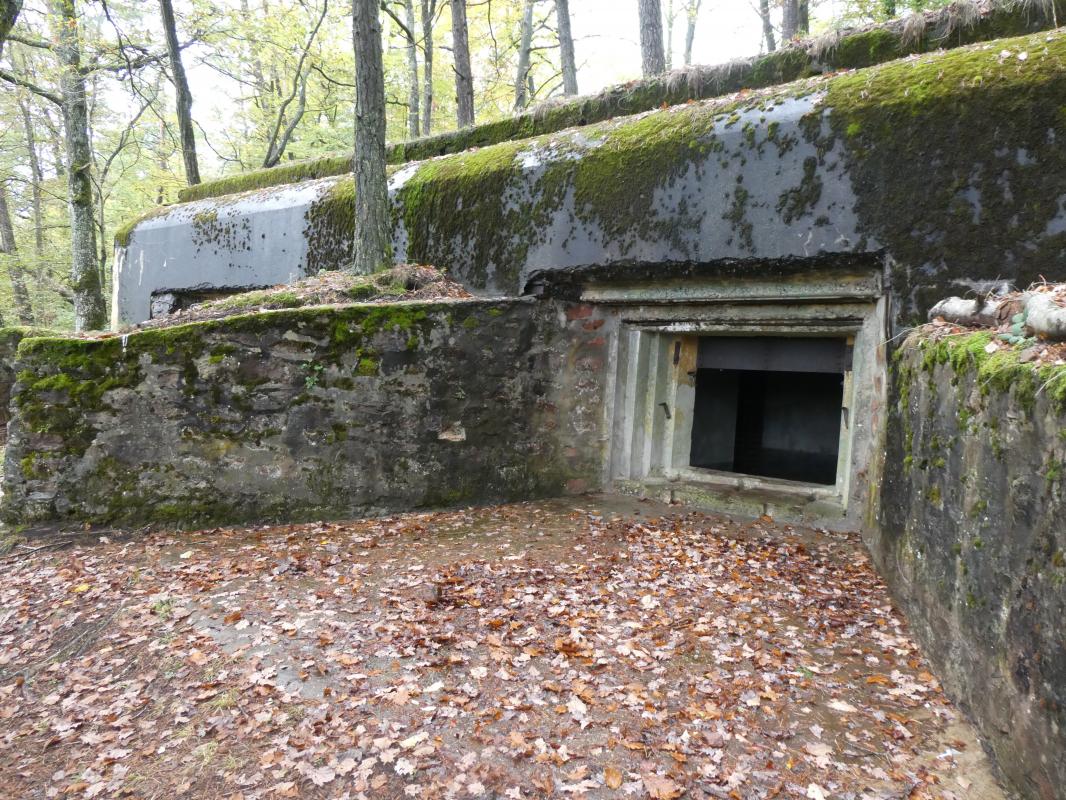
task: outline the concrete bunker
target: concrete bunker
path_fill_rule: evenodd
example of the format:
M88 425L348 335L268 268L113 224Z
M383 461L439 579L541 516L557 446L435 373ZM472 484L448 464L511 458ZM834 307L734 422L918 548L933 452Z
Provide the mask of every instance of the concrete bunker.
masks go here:
M745 275L587 286L583 298L618 306L619 332L613 363L613 392L605 425L611 432L605 481L624 491L735 512L845 527L859 523L877 507L867 476L880 470L885 376L886 302L882 292L882 269L876 259L865 259L844 267L829 262L794 264L786 277L774 263L747 269Z

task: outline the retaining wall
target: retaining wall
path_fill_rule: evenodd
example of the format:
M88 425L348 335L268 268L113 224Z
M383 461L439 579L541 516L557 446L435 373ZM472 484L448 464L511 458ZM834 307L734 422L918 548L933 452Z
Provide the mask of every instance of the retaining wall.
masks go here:
M1033 369L1013 352L990 355L984 350L992 335L979 334L935 343L912 337L900 352L896 366L896 401L891 419L880 531L867 531L867 541L877 563L948 692L974 718L1006 777L1024 796L1044 800L1066 796L1066 474L1066 368Z
M99 340L36 338L21 343L5 469L4 515L11 522L57 521L188 524L333 517L534 497L593 488L599 484L604 335L592 309L528 300L505 300L357 306L268 312Z

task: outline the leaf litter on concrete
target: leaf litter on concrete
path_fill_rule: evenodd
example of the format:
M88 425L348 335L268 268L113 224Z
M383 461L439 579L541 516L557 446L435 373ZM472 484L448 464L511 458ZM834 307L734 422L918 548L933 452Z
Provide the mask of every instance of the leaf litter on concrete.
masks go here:
M5 558L0 589L0 796L15 798L533 798L1001 798L978 743L928 669L856 536L797 529L765 519L747 523L626 499L596 497L389 517L364 521L105 537L61 549L17 551Z

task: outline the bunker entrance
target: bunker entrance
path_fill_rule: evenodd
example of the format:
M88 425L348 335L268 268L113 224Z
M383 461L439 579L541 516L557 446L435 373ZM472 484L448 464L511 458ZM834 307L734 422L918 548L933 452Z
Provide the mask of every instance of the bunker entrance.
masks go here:
M787 277L750 270L740 275L712 274L585 286L581 299L619 309L608 372L609 398L603 409L611 438L605 443L604 482L614 490L752 517L768 514L778 520L851 530L876 518L882 459L885 400L884 349L887 303L882 291L880 263L824 267L819 259Z
M839 456L845 372L850 369L850 354L844 338L707 337L700 337L697 357L689 466L699 468L825 485L836 485Z

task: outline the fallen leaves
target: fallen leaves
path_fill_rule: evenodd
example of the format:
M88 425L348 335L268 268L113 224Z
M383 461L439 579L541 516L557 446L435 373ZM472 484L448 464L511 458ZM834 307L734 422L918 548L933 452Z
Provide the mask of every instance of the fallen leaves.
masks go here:
M648 796L654 800L672 800L679 797L683 794L683 789L671 779L661 776L653 774L646 774L642 776L643 786Z
M44 786L51 797L113 796L130 789L128 774L150 775L157 796L277 798L601 796L609 791L633 798L854 796L876 781L888 794L935 778L910 764L951 712L854 538L803 534L765 519L743 525L697 514L663 516L602 514L562 503L404 516L358 522L212 532L190 549L188 535L166 534L47 553L21 561L0 577L0 796L26 796Z
M609 765L605 767L603 779L606 786L611 789L617 789L622 785L623 779L623 774L621 770L613 766Z

